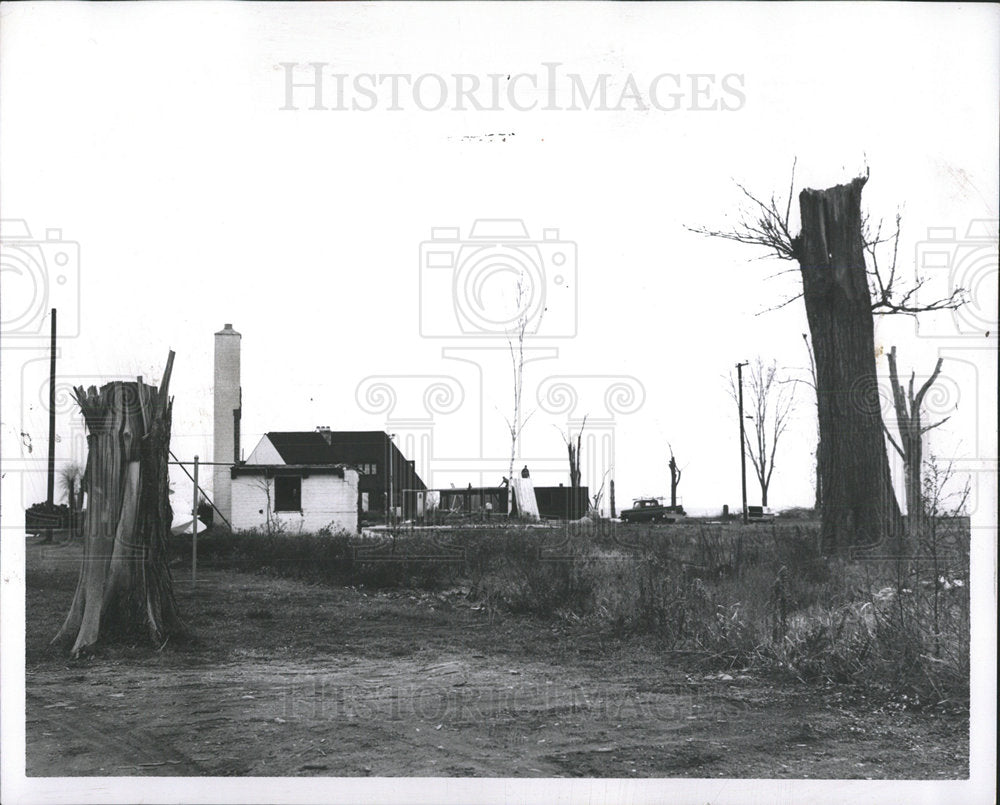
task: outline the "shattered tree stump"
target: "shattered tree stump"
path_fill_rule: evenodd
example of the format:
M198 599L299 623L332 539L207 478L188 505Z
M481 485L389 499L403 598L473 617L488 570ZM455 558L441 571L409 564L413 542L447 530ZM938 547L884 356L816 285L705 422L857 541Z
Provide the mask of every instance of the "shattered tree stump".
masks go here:
M822 480L821 530L824 549L829 552L874 545L898 548L902 530L901 514L893 491L884 436L875 362L874 325L864 250L863 221L860 202L866 178L857 178L850 183L821 190L804 189L800 194L801 234L794 245L800 265L804 300L814 349L820 438L818 454L819 474Z
M167 541L172 521L169 493L168 456L173 400L167 395L174 356L170 351L160 388L137 381L107 383L99 391L94 387L73 389L88 429L88 457L83 483L89 500L83 525L84 555L76 591L67 618L53 642L75 638L72 649L73 657L95 645L101 637L145 632L157 645L182 630L167 559Z

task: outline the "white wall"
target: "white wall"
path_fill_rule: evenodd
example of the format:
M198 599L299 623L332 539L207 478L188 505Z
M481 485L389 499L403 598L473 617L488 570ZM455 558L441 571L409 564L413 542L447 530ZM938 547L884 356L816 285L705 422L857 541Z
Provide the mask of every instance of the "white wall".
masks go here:
M302 512L285 512L273 513L274 493L274 482L265 480L262 475L242 475L232 480L232 525L234 530L265 529L267 524L266 510L268 505L268 496L264 484L270 483L272 516L283 525L285 533L313 533L327 527L334 531L345 530L353 533L357 531L358 475L355 470L345 469L343 478L333 475L313 475L303 479L301 488Z
M265 434L245 462L250 465L284 465L285 462L277 450Z

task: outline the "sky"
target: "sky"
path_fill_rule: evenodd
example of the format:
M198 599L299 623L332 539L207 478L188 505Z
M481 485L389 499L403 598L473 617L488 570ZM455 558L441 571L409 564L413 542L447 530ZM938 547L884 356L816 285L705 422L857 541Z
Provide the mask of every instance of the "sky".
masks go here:
M2 9L0 172L5 240L21 219L31 236L5 246L2 421L5 511L45 499L48 306L59 308L57 455L60 464L85 457L83 428L67 389L137 376L158 383L169 348L175 350L173 451L183 459L212 457L212 334L229 322L242 334L243 446L246 455L269 430L382 429L392 432L431 487L499 483L510 462L512 367L503 319L513 303L512 266L530 272L537 332L526 338L519 465L528 464L537 485L569 482L563 438L587 417L582 465L592 491L614 478L619 509L639 495L669 495L669 444L684 472L678 496L690 512L708 513L741 503L738 418L727 388L735 363L762 357L787 379L808 377L802 300L767 311L799 290L795 266L756 248L704 237L689 227L731 228L747 204L738 183L761 197L787 196L793 161L796 187L828 187L870 171L863 201L873 220L903 214L898 266L907 283L931 250L928 295L965 282L973 296L966 313L878 319L876 350L897 346L901 370L926 379L939 355L945 359L927 414L951 419L928 435L928 449L974 479L973 507L995 512L996 256L998 114L996 9L982 6L564 5L260 5L254 4L28 5ZM795 383L796 407L778 449L769 502L776 509L812 504L816 406L809 386ZM8 271L42 256L62 284ZM493 223L489 250L478 253L471 226L479 219ZM71 243L66 275L54 265L60 238ZM885 356L877 361L884 404L890 399ZM186 502L191 484L175 469L175 490ZM509 222L522 222L530 245L520 247ZM749 463L749 503L760 500ZM586 98L605 80L608 100Z

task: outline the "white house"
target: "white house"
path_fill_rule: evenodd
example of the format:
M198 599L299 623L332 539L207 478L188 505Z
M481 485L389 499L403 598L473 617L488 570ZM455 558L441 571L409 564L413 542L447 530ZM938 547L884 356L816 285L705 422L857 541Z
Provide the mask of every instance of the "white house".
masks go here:
M299 444L294 451L284 450L265 435L246 461L231 467L231 523L234 530L265 529L277 522L286 533L308 533L327 528L334 532L341 531L356 532L358 527L358 470L348 465L330 462L329 456L319 449L313 453Z

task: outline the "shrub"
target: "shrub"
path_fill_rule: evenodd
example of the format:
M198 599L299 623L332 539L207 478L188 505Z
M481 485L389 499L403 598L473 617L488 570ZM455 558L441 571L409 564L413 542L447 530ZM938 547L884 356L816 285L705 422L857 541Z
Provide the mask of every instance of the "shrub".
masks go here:
M588 627L619 635L638 635L720 666L779 670L800 679L856 684L906 698L907 704L968 700L969 641L968 538L958 534L964 524L947 521L948 551L923 549L922 560L854 560L825 557L819 552L818 525L805 522L760 526L692 524L653 527L625 526L605 521L580 521L549 529L502 522L390 534L381 539L362 541L348 534L233 534L213 529L199 537L199 557L205 564L337 584L431 589L468 584L470 597L484 604L488 613L588 621ZM173 543L187 554L191 543L182 537ZM944 533L932 536L944 545Z

